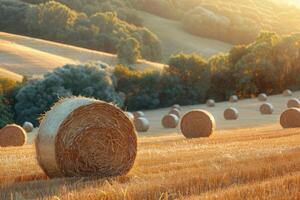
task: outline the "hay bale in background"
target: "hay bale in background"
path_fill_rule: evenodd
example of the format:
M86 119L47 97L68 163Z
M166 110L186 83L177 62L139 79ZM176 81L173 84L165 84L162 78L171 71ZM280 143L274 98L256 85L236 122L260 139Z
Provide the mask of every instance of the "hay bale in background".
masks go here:
M117 176L125 174L132 168L136 157L137 149L137 136L133 124L121 109L111 104L101 101L93 99L79 97L77 98L67 98L55 104L53 108L46 114L41 122L36 141L36 149L38 161L41 167L49 177L58 177L89 176L106 177Z
M145 117L145 114L141 111L137 111L133 113L135 120L136 118Z
M168 114L173 114L177 116L178 118L182 117L180 115L180 111L177 109L172 109L171 112L170 110Z
M265 115L269 115L273 113L274 109L273 105L269 103L265 103L260 106L260 110L261 114Z
M287 107L290 108L300 108L300 103L299 99L295 98L290 99L287 103Z
M0 130L0 145L1 147L18 146L22 146L26 144L27 140L27 135L25 130L21 127L15 124L10 124L8 125L7 125Z
M237 120L239 116L239 113L237 109L235 108L231 108L233 107L229 108L224 111L224 118L227 120Z
M212 114L206 111L202 110L192 110L183 116L180 126L182 134L187 138L191 138L208 137L214 132L216 125L215 120Z
M125 114L130 120L132 123L134 120L134 115L130 112L125 112Z
M162 124L164 128L176 128L179 122L179 120L178 116L177 116L173 114L167 114L169 115L164 116L162 120Z
M292 91L288 89L287 89L283 91L283 96L288 97L292 96Z
M147 132L149 130L150 124L148 119L143 117L138 117L140 118L136 118L134 121L134 123L135 129L139 132Z
M32 132L34 128L33 124L29 122L24 122L23 126L22 126L24 130L28 133Z
M289 108L282 113L280 117L280 123L283 128L300 128L300 109L298 108Z
M210 107L215 107L215 101L212 99L208 99L206 103L207 106Z
M267 101L268 97L265 93L262 93L258 95L258 100L261 101Z
M172 111L172 109L176 109L180 111L181 111L181 106L178 104L174 104L171 109Z
M237 95L232 95L229 100L229 102L233 103L237 103L239 99Z

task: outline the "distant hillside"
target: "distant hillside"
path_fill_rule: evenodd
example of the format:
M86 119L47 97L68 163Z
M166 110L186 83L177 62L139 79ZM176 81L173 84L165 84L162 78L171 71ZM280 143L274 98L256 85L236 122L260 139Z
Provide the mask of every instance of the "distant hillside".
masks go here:
M211 39L196 36L189 33L183 30L180 22L163 18L144 12L139 12L139 13L143 20L144 25L157 35L161 42L164 61L167 61L170 55L180 53L180 52L187 53L195 53L200 54L206 57L210 57L211 56L217 54L221 52L226 52L233 46L230 44Z
M86 49L44 40L38 39L0 32L0 76L8 76L8 73L15 73L21 75L36 75L43 74L57 67L70 63L80 63L92 61L101 61L113 66L118 63L116 55ZM147 70L162 70L164 66L163 64L156 63L143 60L139 60L138 63L133 66L136 69L144 71ZM18 79L21 77L16 77L13 79Z

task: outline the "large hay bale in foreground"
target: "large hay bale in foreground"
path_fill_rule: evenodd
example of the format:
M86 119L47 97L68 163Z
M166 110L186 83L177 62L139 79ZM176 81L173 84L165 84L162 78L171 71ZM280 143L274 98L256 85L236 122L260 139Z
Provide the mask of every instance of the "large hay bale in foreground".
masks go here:
M22 146L26 144L27 140L27 136L26 132L22 127L15 124L10 124L8 125L7 125L0 130L0 145L1 147L18 146Z
M182 134L187 138L191 138L208 137L214 132L216 126L215 119L212 114L206 111L202 110L192 110L183 116L180 126Z
M233 107L229 108L224 111L224 118L227 120L237 120L239 116L239 113L237 109L235 108L231 108Z
M34 128L33 124L29 122L24 122L23 126L22 126L24 130L28 133L32 132Z
M298 108L289 108L282 113L280 117L280 123L283 128L300 128L300 109Z
M232 103L237 103L239 99L237 95L233 95L229 98L229 102Z
M290 108L300 108L300 103L299 99L295 98L290 99L287 103L287 107Z
M62 177L85 176L108 177L126 174L132 167L136 158L137 148L137 136L133 124L121 109L111 104L101 101L93 99L80 97L76 98L67 98L55 104L53 108L46 114L41 122L36 141L36 149L38 162L42 168L49 177Z
M288 89L287 89L283 91L283 96L288 97L292 96L292 91Z
M215 107L215 101L213 99L209 99L206 101L206 105L209 107Z
M180 116L180 111L177 109L174 109L170 110L168 114L173 114L176 115L180 120L181 114Z
M262 93L258 95L258 100L261 101L267 101L268 97L265 93Z
M178 104L174 104L171 109L172 111L172 109L176 109L180 111L181 111L181 106Z
M269 115L273 113L274 109L273 105L269 103L265 103L261 105L260 108L260 113L264 115Z
M149 130L150 124L148 119L143 117L138 117L140 118L136 118L134 121L135 129L139 132L147 132Z
M142 117L145 117L145 114L141 111L137 111L133 113L135 119Z
M164 128L176 128L179 122L179 120L178 116L177 116L173 114L169 114L165 116L162 119L162 124Z
M125 112L125 114L130 120L132 123L134 120L134 115L130 112Z

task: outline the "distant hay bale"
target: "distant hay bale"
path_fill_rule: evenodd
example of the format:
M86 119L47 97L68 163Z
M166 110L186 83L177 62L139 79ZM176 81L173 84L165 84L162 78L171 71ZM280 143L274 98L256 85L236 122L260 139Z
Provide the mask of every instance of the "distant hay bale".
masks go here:
M179 119L181 117L180 112L178 109L172 108L174 109L170 110L168 114L173 114L177 116Z
M258 95L258 100L261 101L267 101L268 97L265 93L262 93Z
M283 96L288 97L292 96L292 91L288 89L287 89L283 91Z
M224 111L224 118L227 120L237 120L239 116L239 113L237 109L235 108L231 108L233 107L229 108Z
M134 121L135 129L139 132L147 132L149 130L150 124L148 119L143 117L138 117L140 118L136 118Z
M210 107L214 107L215 105L215 101L212 99L208 99L206 103L207 106Z
M237 103L239 99L238 96L234 95L232 95L229 100L229 102L233 103Z
M183 116L180 126L182 134L187 138L191 138L208 137L214 132L216 125L215 120L212 114L206 111L202 110L192 110Z
M130 120L131 121L133 122L134 120L134 115L130 112L125 112L125 114Z
M145 114L141 111L137 111L133 113L135 120L136 118L145 117Z
M29 122L24 122L23 126L22 126L24 130L28 133L32 132L34 128L33 124Z
M300 128L300 109L298 108L289 108L282 113L280 117L280 123L283 128Z
M174 104L172 107L172 109L176 109L180 111L181 111L181 106L178 104Z
M1 147L18 146L22 146L26 144L27 140L27 135L25 130L21 127L15 124L10 124L8 125L7 125L0 130L0 145Z
M179 120L178 116L177 116L173 114L167 114L169 115L164 116L162 120L162 124L164 128L176 128L179 122Z
M274 109L273 105L269 103L265 103L261 105L260 108L260 113L264 115L269 115L273 113Z
M107 177L117 176L125 174L132 168L136 157L137 149L137 136L133 124L124 113L124 112L114 105L98 100L80 97L66 98L55 104L53 108L46 114L41 122L36 141L36 149L38 161L41 167L49 177L80 177L84 176Z
M299 99L295 98L290 99L287 103L287 107L290 108L300 108L300 103Z

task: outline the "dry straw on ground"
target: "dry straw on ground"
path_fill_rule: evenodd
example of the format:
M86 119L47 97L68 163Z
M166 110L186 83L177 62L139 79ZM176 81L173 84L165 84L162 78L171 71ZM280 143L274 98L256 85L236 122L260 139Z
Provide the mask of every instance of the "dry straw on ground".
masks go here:
M274 109L273 105L269 103L265 103L261 105L260 108L260 113L264 115L269 115L273 113Z
M162 119L162 124L164 128L176 128L179 122L179 120L178 116L177 116L173 114L169 114L165 116Z
M106 177L122 175L127 173L132 167L136 158L137 148L137 136L133 125L123 111L113 105L98 100L80 97L74 98L67 98L59 102L46 114L41 122L36 142L36 149L38 161L42 168L49 177L58 177L87 176Z
M212 99L208 99L206 103L207 106L210 107L214 107L215 105L215 101Z
M142 117L146 117L145 116L144 112L141 111L137 111L133 113L135 119Z
M233 103L237 103L239 99L237 95L232 95L229 100L229 102Z
M148 119L143 117L138 117L140 118L136 118L134 121L134 123L135 129L139 132L146 132L148 131L150 127L150 123Z
M290 99L287 103L287 107L290 108L300 108L300 103L299 99L295 98Z
M267 101L268 97L265 93L262 93L258 95L258 100L261 101Z
M27 141L27 137L26 132L23 128L15 124L10 124L8 125L7 125L0 130L0 146L2 147L17 146L21 146L25 145Z
M239 113L237 109L235 108L231 108L233 107L229 108L224 111L224 118L227 120L237 120L239 116Z
M280 123L283 128L299 128L300 126L300 109L298 108L289 108L282 113L280 117Z
M179 119L181 117L180 112L178 109L172 108L174 109L170 110L168 114L173 114L177 116Z
M24 130L28 133L32 132L34 128L33 124L29 122L24 122L23 127Z
M202 110L192 110L183 116L180 126L182 134L187 138L191 138L208 137L214 132L216 125L215 120L212 114L206 111Z
M283 91L283 96L288 97L292 96L292 94L293 94L291 90L287 89Z

